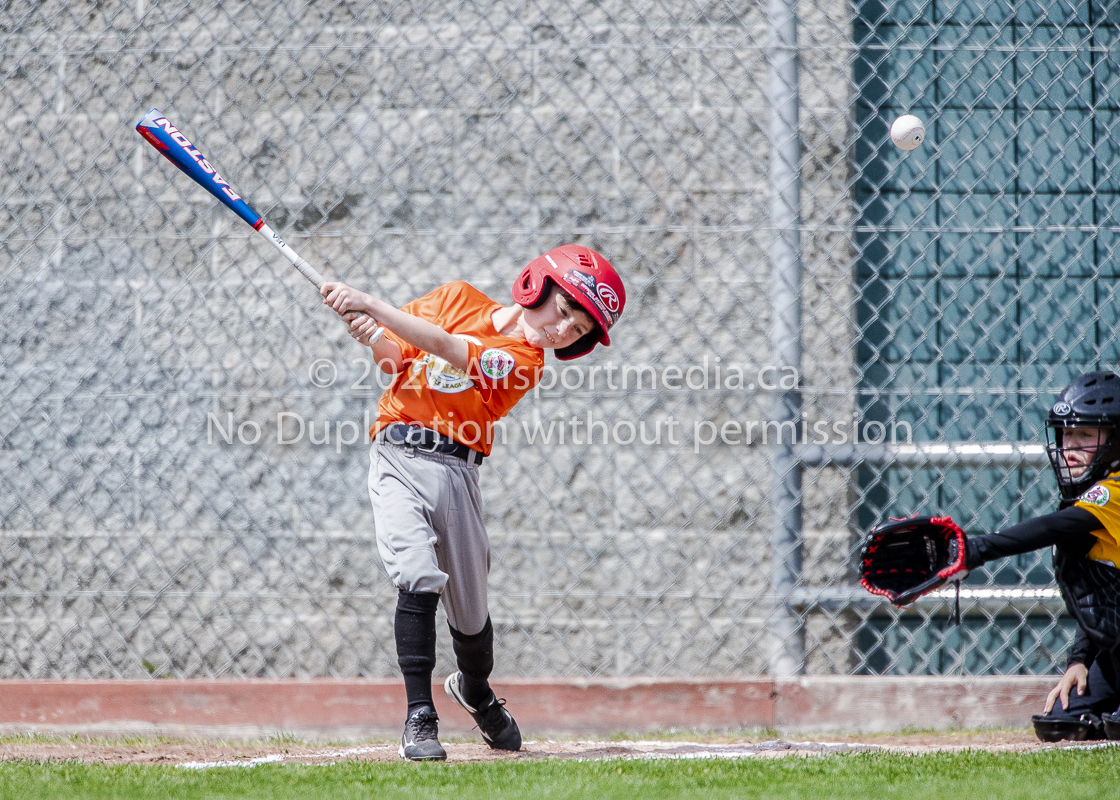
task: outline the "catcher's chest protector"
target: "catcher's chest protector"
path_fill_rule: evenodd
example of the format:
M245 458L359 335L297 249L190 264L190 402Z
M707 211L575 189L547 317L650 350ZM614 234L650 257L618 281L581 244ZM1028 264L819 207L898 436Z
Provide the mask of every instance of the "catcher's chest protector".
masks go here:
M1091 559L1066 555L1056 548L1054 555L1055 575L1068 610L1093 643L1104 652L1112 652L1120 643L1120 569Z

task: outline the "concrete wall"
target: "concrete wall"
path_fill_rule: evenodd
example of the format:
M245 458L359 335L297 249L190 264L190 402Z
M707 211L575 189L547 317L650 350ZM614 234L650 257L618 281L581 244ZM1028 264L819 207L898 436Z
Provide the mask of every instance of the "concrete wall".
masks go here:
M567 2L432 6L307 2L218 4L202 17L191 3L51 2L3 12L0 172L0 436L0 675L8 677L271 676L384 676L396 673L389 630L394 594L379 570L365 488L365 444L278 445L274 420L285 411L322 423L362 422L378 394L363 377L362 352L287 263L141 141L131 127L153 105L168 114L302 254L324 271L403 303L447 280L463 278L505 303L511 278L529 258L563 241L580 240L606 253L625 275L629 298L612 346L584 363L683 367L740 365L751 375L769 362L766 23L758 3ZM493 615L502 640L497 670L504 675L753 674L765 670L770 476L765 447L716 445L695 452L686 433L680 445L501 446L482 472L494 548ZM846 3L801 4L805 355L802 378L809 420L850 418L854 389L848 148L851 97ZM577 417L619 421L765 421L771 400L756 388L629 391L599 387L526 398L510 425ZM815 586L851 582L852 472L827 465L805 476L806 574ZM851 617L816 613L809 628L808 665L813 672L849 672ZM226 444L212 426L260 424L261 442ZM340 378L330 389L314 386L308 370L318 358L334 362Z
M527 737L651 732L664 730L741 731L760 728L790 732L887 732L907 729L936 730L993 727L1029 728L1031 714L1039 713L1055 677L889 678L855 678L834 676L776 680L740 678L706 679L507 679L494 683ZM0 681L0 732L164 735L233 738L289 734L332 738L399 735L404 703L403 686L395 680L311 680L71 681ZM473 728L473 719L448 701L439 685L433 687L443 735L466 734Z

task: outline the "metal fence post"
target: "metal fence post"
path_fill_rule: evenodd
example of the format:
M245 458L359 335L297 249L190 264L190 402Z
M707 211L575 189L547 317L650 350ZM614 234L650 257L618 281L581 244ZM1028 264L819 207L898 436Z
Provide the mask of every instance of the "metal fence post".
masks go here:
M800 378L801 358L800 160L798 63L796 3L790 0L769 0L768 14L771 31L769 51L769 84L771 99L770 140L770 178L772 235L770 240L772 325L771 340L774 365L780 369L792 367ZM771 411L778 435L771 456L772 475L771 590L774 600L770 625L771 645L769 668L772 675L790 675L804 672L804 635L800 617L792 602L801 577L801 535L802 517L801 472L797 458L796 433L801 413L800 386L787 390L776 390ZM783 437L791 422L794 432L788 443Z

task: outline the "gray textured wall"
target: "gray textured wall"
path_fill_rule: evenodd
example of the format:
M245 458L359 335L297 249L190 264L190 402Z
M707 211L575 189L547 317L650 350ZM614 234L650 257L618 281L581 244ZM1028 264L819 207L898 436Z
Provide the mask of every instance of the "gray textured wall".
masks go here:
M531 256L569 240L603 251L625 276L629 302L610 349L580 363L671 365L741 365L753 376L769 357L766 23L757 3L572 2L426 5L301 2L194 4L48 2L0 11L0 153L0 437L0 676L271 675L394 675L391 618L394 595L376 557L365 485L366 445L276 445L275 419L282 410L320 421L361 421L377 392L360 386L362 350L276 252L157 155L132 129L148 107L159 106L303 256L323 270L402 304L448 279L465 279L505 303L511 278ZM501 637L498 672L530 675L727 674L765 671L770 477L764 447L714 445L692 452L692 421L766 420L770 396L756 390L596 390L542 392L518 405L509 426L589 414L609 422L682 420L682 444L536 447L510 441L482 469L494 554L492 612ZM848 419L853 407L852 218L848 200L851 90L847 5L801 3L805 340L803 379L808 419ZM817 586L850 582L852 474L836 466L806 471L806 576ZM815 613L808 627L808 665L814 672L848 672L847 617ZM262 426L259 444L207 442L208 415ZM308 370L317 358L337 364L340 378L330 389L313 386Z

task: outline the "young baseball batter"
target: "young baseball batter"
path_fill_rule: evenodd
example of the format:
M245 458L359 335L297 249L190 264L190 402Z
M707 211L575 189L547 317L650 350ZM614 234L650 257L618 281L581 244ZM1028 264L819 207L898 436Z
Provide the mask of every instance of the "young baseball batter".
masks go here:
M1068 609L1077 622L1078 631L1064 676L1050 693L1042 714L1031 718L1042 740L1120 738L1120 719L1116 715L1120 700L1120 561L1120 376L1110 372L1091 372L1077 378L1053 404L1047 417L1048 452L1062 498L1058 511L990 535L968 538L965 564L970 570L992 560L1053 546L1056 578Z
M578 245L564 245L532 260L513 283L514 306L501 306L465 282L448 283L400 309L339 282L322 286L325 302L349 323L352 337L367 345L379 322L388 332L371 347L380 369L396 377L379 402L377 419L371 428L369 491L374 513L377 546L387 572L398 590L394 638L409 704L399 753L409 760L445 760L446 754L438 739L438 721L431 690L435 656L437 603L443 598L458 668L445 682L446 693L473 717L490 748L514 751L521 749L520 729L487 683L493 667L493 628L488 614L487 589L490 555L478 480L479 466L492 449L493 427L538 382L546 349L565 361L585 355L597 344L610 345L609 331L622 312L626 297L620 276L599 253Z

